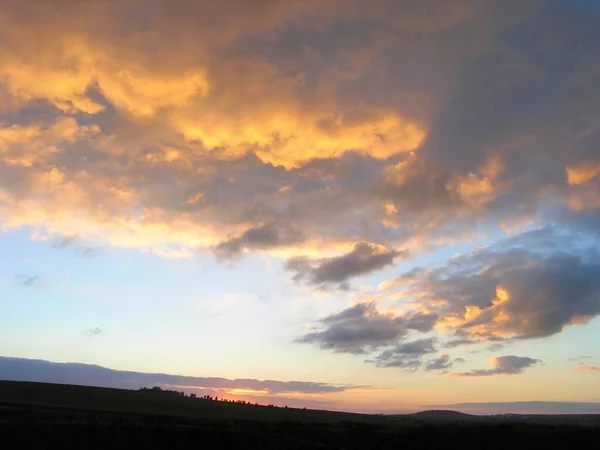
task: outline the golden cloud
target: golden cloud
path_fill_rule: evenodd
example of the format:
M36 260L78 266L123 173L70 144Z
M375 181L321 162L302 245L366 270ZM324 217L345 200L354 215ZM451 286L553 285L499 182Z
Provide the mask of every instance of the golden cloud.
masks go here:
M213 246L228 235L238 233L255 224L257 220L235 217L235 209L246 205L217 203L211 192L208 180L219 178L218 161L234 163L251 151L262 162L291 171L314 158L338 158L350 151L383 160L395 154L415 150L425 138L425 127L396 109L362 101L341 101L333 79L317 81L312 97L301 93L306 80L302 74L290 74L276 61L260 56L242 56L233 51L241 37L269 32L289 20L310 17L315 27L333 13L344 14L346 2L286 1L266 5L230 0L223 11L209 2L187 2L178 9L163 1L149 6L141 2L105 3L61 3L59 9L48 9L48 3L32 1L30 9L11 1L0 14L3 44L0 50L0 91L8 101L0 107L7 117L23 108L55 106L50 118L0 123L0 168L7 182L0 186L0 215L4 227L31 226L62 235L77 234L121 246L150 248L164 256L186 257L192 248ZM352 245L357 236L325 236L315 231L300 248L291 245L271 249L279 255L329 256ZM257 204L271 197L280 204L293 194L289 181L287 186L275 183L260 197L250 197ZM229 186L252 191L256 187L240 184L233 172L227 176ZM126 17L136 17L146 7L151 26Z

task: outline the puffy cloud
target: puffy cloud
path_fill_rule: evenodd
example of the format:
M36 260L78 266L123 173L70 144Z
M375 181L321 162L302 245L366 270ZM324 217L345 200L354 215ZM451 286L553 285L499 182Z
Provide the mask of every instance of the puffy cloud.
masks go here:
M538 359L534 359L527 357L522 357L511 355L507 355L494 358L492 361L492 368L488 369L473 369L467 372L458 373L454 375L465 377L475 377L501 375L512 375L521 373L526 369L541 363L542 361Z
M300 272L307 282L330 275L323 258L338 255L356 242L372 242L385 247L385 255L397 248L426 249L441 240L468 238L482 224L535 220L549 206L561 205L584 212L600 205L597 150L600 126L593 106L600 97L596 49L600 36L591 14L519 2L501 14L495 1L439 3L433 8L419 1L396 2L377 0L367 9L361 1L297 1L263 2L157 1L27 3L7 0L0 14L0 213L4 228L35 227L42 233L78 237L85 242L146 249L160 255L190 256L200 248L228 258L258 250L298 257L309 246L314 258L302 262ZM338 257L335 281L381 268L390 257L380 254L370 270L343 268L353 257Z
M441 346L447 348L476 343L489 343L488 350L501 348L506 341L549 337L560 332L566 327L584 324L600 314L600 283L596 275L600 270L600 255L597 250L598 237L592 225L594 216L577 212L557 218L557 225L531 230L449 259L445 265L432 268L416 267L394 279L380 285L377 300L390 304L392 312L383 313L372 303L361 303L321 320L317 330L302 336L298 341L316 344L322 348L341 352L368 353L381 350L369 360L382 367L394 366L416 371L423 364L422 355L414 356L410 351L413 347L423 350L423 355L435 351L431 337L426 335L412 342L405 341L409 330L413 333L429 333L435 326ZM445 370L464 360L443 355L425 363L425 370ZM526 360L498 359L499 366L489 370L505 370L511 362ZM363 300L374 298L368 294Z
M432 308L440 317L438 324L441 329L454 334L449 346L484 340L524 339L546 337L557 333L567 326L583 323L600 314L600 283L595 275L600 269L600 256L595 249L595 245L582 235L564 230L544 229L525 233L492 246L453 258L444 266L431 269L416 269L401 276L385 286L391 288L396 287L420 304Z
M383 313L378 310L374 303L360 303L336 314L328 316L320 320L319 325L324 329L308 333L298 338L296 342L315 344L324 349L328 349L338 352L342 352L362 354L383 347L394 344L398 340L405 337L411 331L427 332L432 329L437 318L435 315L421 312L416 312L405 314Z
M86 332L91 336L95 336L100 334L104 331L98 327L96 327L91 329L90 329Z
M306 282L316 285L324 285L330 283L342 283L353 277L367 274L393 264L396 258L407 256L407 252L388 248L366 242L356 242L351 252L338 257L313 259L305 257L296 257L287 261L286 268L295 273L294 279L299 282Z

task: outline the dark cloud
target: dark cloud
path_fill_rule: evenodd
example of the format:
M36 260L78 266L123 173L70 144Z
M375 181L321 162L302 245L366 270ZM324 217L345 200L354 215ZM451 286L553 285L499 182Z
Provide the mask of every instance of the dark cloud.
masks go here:
M358 388L363 388L367 386L339 385L325 383L301 381L283 381L248 379L231 379L212 377L198 377L113 370L95 365L72 363L57 363L39 360L0 357L0 372L4 380L48 382L66 384L74 384L132 389L136 389L145 386L169 386L181 390L192 392L199 389L208 389L224 391L234 389L245 389L266 392L271 395L276 395L290 393L323 394L341 392Z
M343 283L353 277L365 275L393 264L396 258L407 257L408 252L388 248L365 242L357 242L350 253L337 257L313 259L305 257L299 257L288 260L286 264L286 269L295 273L294 280L320 286L330 283Z
M214 251L218 257L227 259L239 256L246 250L263 250L300 243L305 239L301 232L289 227L278 227L273 224L265 224L247 230L241 235L222 242L215 247Z
M534 359L527 357L522 357L511 355L507 355L494 358L491 369L473 369L467 372L457 373L455 375L463 377L478 377L500 375L509 375L520 374L526 369L541 363L542 361L538 359Z
M17 274L14 279L16 284L17 284L24 287L31 287L37 285L41 283L41 276L37 275Z
M413 213L424 213L431 210L437 210L440 214L446 211L456 209L462 201L459 193L452 188L452 182L455 175L449 170L418 158L414 158L407 161L402 162L397 165L388 167L384 170L376 188L378 193L386 200L394 203L399 215L403 216Z
M414 276L418 271L403 275L394 281L396 287L418 298L418 302L435 310L454 332L446 343L447 347L484 340L495 341L546 337L558 333L567 325L587 322L591 318L600 314L600 279L596 275L600 270L600 256L594 244L583 236L558 229L544 229L529 232L500 242L496 245L453 258L444 266L420 272L422 277ZM444 299L444 304L440 306L436 299Z
M436 351L436 338L425 338L399 344L392 348L386 350L377 355L374 360L368 362L374 362L377 367L393 367L402 368L409 371L416 371L420 366L424 355L430 354Z
M466 360L460 357L452 359L450 357L448 354L443 354L438 357L434 359L427 361L425 366L425 370L430 371L440 371L445 372L449 370L455 364L466 362Z
M437 319L436 315L417 312L400 315L379 312L374 303L360 303L341 312L321 319L319 324L322 330L305 334L296 340L298 342L315 344L324 349L328 349L338 352L342 352L362 354L372 350L394 344L399 338L403 338L410 331L428 332L432 329Z

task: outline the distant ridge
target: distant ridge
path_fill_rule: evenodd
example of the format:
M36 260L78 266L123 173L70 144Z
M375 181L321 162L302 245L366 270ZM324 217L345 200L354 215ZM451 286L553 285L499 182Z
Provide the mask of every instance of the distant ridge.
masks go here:
M427 410L419 412L406 414L400 414L388 415L388 417L408 419L414 419L432 421L471 421L479 419L480 417L452 410Z
M414 416L430 418L436 418L434 417L443 418L470 418L475 417L473 415L452 410L426 410L407 415Z

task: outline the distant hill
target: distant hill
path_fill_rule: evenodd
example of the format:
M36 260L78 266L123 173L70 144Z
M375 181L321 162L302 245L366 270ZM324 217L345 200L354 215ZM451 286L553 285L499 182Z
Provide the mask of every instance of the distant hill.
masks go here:
M402 414L390 415L386 416L398 419L412 419L424 421L476 421L481 419L482 417L451 410L427 410L409 414Z
M418 412L409 415L415 417L432 418L474 418L475 416L468 414L456 411L450 410L428 410L424 411Z

